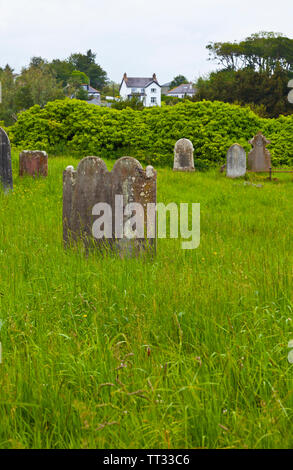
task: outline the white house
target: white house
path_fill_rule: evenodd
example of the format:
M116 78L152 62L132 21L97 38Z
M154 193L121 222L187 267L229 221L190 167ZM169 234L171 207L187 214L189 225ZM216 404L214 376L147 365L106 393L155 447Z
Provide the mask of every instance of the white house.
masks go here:
M161 106L161 87L158 82L155 74L151 77L144 78L140 77L128 77L125 72L123 78L120 88L120 95L123 100L130 99L134 96L138 97L143 102L144 106L148 107L155 106Z
M171 96L181 98L185 98L186 96L191 97L192 97L196 94L196 90L191 83L187 83L189 84L182 84L172 89L167 92L167 96Z

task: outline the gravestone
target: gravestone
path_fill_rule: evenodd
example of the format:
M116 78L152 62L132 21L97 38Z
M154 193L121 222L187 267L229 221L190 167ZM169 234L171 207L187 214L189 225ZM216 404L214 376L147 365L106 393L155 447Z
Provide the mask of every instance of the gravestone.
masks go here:
M13 188L12 168L11 159L11 151L10 142L8 137L5 131L0 127L0 187L2 186L5 192Z
M20 153L19 160L19 175L22 176L26 175L47 177L48 175L48 156L46 152L42 151L29 151L25 150Z
M137 255L148 247L152 251L156 251L156 217L155 210L157 173L150 165L144 170L138 161L131 157L122 157L115 164L111 172L109 172L103 160L93 156L84 158L79 164L76 171L72 166L67 167L63 175L63 236L65 247L82 239L87 251L90 247L99 248L109 247L121 255ZM100 223L97 215L105 216L105 212L98 210L99 203L107 203L110 207L110 215L107 211L107 216L111 218L110 233L98 239L94 232L95 223ZM137 210L130 207L134 203L139 203L141 208L142 232L135 223L133 231L128 225L130 218L137 214ZM106 223L101 225L101 229L106 231ZM129 229L133 237L129 239ZM150 203L152 204L151 209L146 206Z
M248 142L253 146L253 148L248 155L248 169L254 171L268 171L271 167L271 157L270 152L266 149L266 145L270 144L271 142L263 136L263 135L260 131L255 137Z
M291 79L288 84L288 87L292 89L289 92L288 96L288 100L292 105L293 103L293 79Z
M192 142L188 139L183 138L179 140L175 143L174 156L174 162L173 171L178 171L191 172L195 171L194 164L194 155L193 157L194 150Z
M233 178L244 176L246 173L246 153L243 147L236 143L232 145L229 149L227 153L226 176Z

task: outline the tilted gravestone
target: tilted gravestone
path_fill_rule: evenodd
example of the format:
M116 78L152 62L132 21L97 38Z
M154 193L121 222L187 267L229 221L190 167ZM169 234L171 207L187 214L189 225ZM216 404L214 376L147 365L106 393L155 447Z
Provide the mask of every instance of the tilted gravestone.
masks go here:
M174 156L174 163L173 170L176 171L192 172L195 171L194 164L194 155L193 157L194 150L192 142L188 139L183 138L179 140L175 143Z
M252 171L268 171L271 167L271 157L270 152L266 149L266 145L271 143L260 131L255 137L248 142L253 146L253 148L248 155L248 169Z
M5 131L0 127L0 187L2 186L5 192L13 188L12 168L11 157L11 151L10 142L8 137Z
M232 145L229 149L227 153L226 176L233 178L244 176L246 173L246 153L243 147L236 143Z
M47 177L48 175L48 156L46 152L42 151L29 151L25 150L20 153L19 160L19 175L22 176L26 175Z
M116 162L111 172L109 172L103 160L93 156L84 158L79 164L76 171L71 167L67 167L63 175L63 236L65 247L81 239L87 249L91 246L98 248L107 246L123 255L136 255L148 248L154 251L156 250L156 217L155 213L157 173L150 165L144 170L138 161L131 157L123 157ZM106 203L110 206L106 211L100 208L100 203ZM130 206L134 203L140 203L139 209ZM103 235L97 236L96 231ZM133 220L136 215L139 219ZM149 209L148 204L152 204ZM100 223L104 218L104 223Z

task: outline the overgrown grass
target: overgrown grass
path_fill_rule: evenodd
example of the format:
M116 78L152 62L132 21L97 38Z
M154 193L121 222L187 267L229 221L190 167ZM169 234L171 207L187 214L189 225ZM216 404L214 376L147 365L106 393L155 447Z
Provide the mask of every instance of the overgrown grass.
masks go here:
M153 260L133 259L122 260L112 256L101 258L92 254L87 258L77 251L64 251L62 244L62 170L69 164L78 164L73 158L55 158L49 160L50 170L48 179L14 178L14 193L0 196L0 318L3 322L0 337L3 347L3 362L0 366L0 448L291 448L293 444L293 368L288 362L288 341L293 338L292 292L293 222L292 216L293 188L292 175L278 175L278 182L261 181L262 187L244 184L244 180L229 180L217 172L182 174L165 169L158 171L158 202L201 202L201 245L196 251L181 250L181 240L159 240L157 257ZM14 176L19 168L14 154Z

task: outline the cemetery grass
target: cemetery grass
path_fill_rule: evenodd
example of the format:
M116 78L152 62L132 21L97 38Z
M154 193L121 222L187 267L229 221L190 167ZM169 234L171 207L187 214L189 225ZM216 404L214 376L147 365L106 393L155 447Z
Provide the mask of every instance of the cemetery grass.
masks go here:
M201 244L197 250L181 250L181 240L158 240L158 255L153 259L120 259L110 255L85 257L81 248L64 251L62 243L62 171L69 164L77 165L76 158L50 158L48 179L14 178L14 192L8 195L0 194L0 339L3 350L0 368L0 448L232 448L293 448L293 366L288 363L288 341L293 339L292 284L293 224L292 214L293 194L292 175L278 175L278 181L269 182L260 176L248 178L255 184L261 183L262 187L246 184L244 179L230 180L214 169L206 173L184 174L165 169L158 169L158 202L196 202L201 204ZM18 171L17 154L13 153L14 176Z

